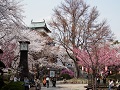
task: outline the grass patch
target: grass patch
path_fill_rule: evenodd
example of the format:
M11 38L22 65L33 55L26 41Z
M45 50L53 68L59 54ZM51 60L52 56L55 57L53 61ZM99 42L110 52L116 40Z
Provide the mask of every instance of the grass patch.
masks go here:
M22 82L11 82L7 84L0 89L1 90L24 90L24 83Z
M64 82L64 79L62 83L63 83L76 84L87 84L88 82L88 80L83 78L71 78L73 79L65 80Z

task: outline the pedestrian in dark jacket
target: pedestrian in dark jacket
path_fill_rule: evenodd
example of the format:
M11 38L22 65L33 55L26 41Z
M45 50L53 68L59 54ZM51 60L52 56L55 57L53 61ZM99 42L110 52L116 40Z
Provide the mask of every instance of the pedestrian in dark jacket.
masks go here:
M29 80L26 76L24 79L24 82L25 90L29 90Z

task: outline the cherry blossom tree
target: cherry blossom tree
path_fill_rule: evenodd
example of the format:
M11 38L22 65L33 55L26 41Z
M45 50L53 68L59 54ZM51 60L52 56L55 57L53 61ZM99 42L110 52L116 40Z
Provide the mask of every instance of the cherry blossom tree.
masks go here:
M35 63L40 64L38 65L42 64L46 66L46 65L51 66L54 64L52 63L56 63L57 59L57 53L56 55L57 49L56 45L55 47L53 42L52 39L48 36L43 36L42 33L34 30L29 30L29 29L27 30L21 30L20 35L21 33L20 38L19 40L26 41L30 41L29 47L28 58L29 68L32 69L32 65L35 65ZM17 47L16 51L16 55L20 54L19 53L19 47ZM15 65L14 63L13 66L14 68L16 65L17 64L18 67L19 61L20 60L18 60ZM45 62L47 63L44 63Z
M78 77L79 77L79 65L77 63L77 59L78 58L74 57L74 52L72 52L73 48L75 47L79 48L83 48L87 45L95 43L95 42L100 43L107 40L107 39L111 39L112 35L113 36L109 28L109 25L107 25L106 20L101 21L103 22L98 21L99 16L99 12L98 12L96 7L94 7L90 8L90 6L86 4L83 0L63 0L65 1L60 4L62 5L57 6L54 10L53 16L51 21L50 24L50 25L54 31L55 37L57 42L64 47L66 52L73 61L75 65L75 71L74 69L75 75L73 76Z
M14 59L14 55L16 48L19 37L18 36L20 35L19 30L25 28L23 21L22 22L23 17L21 13L23 12L22 8L21 8L22 6L19 1L11 0L0 0L0 42L1 48L3 51L3 55L1 59L5 64L8 67L10 67L10 64L13 59Z
M82 49L74 48L74 50L73 50L75 54L75 55L78 59L79 60L78 63L82 66L86 68L88 68L89 71L90 69L93 77L92 78L93 82L93 86L96 86L96 82L97 75L99 75L101 71L105 71L105 67L111 66L115 65L116 66L120 65L120 53L118 52L119 50L119 48L113 48L109 45L106 44L105 46L101 45L102 46L90 46L92 47L88 49L90 50L86 49ZM96 87L92 89L96 90L95 89Z
M24 22L22 20L23 18L22 13L23 11L22 6L20 0L1 0L0 3L0 44L4 53L3 52L3 57L2 55L1 59L5 64L8 67L13 67L19 64L19 53L20 55L19 49L19 45L18 41L30 41L29 50L29 63L30 65L36 61L42 59L40 60L44 60L43 61L47 59L47 61L56 62L57 55L55 53L54 45L50 45L48 44L52 42L52 39L48 36L44 36L39 32L33 31L35 30L30 30L26 28Z

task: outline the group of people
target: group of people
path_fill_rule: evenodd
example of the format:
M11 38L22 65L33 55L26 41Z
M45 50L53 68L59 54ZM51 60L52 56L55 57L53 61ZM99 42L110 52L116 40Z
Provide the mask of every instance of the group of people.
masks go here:
M55 77L51 77L51 78L50 80L49 76L44 77L46 76L44 76L42 80L43 86L49 88L49 84L51 80L52 83L54 88L55 86L56 88L56 78ZM36 90L41 90L41 86L40 81L39 79L35 79L35 82Z
M100 81L100 77L97 77L97 84L99 87ZM106 78L104 76L102 79L103 81L104 86L106 83Z
M43 86L49 88L49 86L50 80L52 83L52 87L56 87L56 78L54 77L49 78L49 76L44 76L42 80ZM41 83L39 79L40 78L36 78L33 80L36 90L41 90L41 84L39 83ZM29 90L30 86L30 81L28 77L24 77L24 84L25 90ZM11 81L13 80L15 82L20 81L20 78L17 78L15 75L14 77Z
M48 88L49 86L50 79L47 75L47 77L43 77L43 86ZM51 77L51 81L53 85L53 87L56 87L56 78L55 77Z
M118 80L114 81L116 80L109 79L108 84L108 90L112 90L113 87L117 87L117 90L120 90L120 81ZM100 77L97 77L97 84L99 87L100 81ZM104 77L101 79L103 80L103 84L106 85L106 78Z
M24 81L25 90L29 90L30 86L30 82L28 78L26 77L25 76ZM40 81L38 78L35 78L34 83L35 81L35 86L36 90L41 90L41 86Z
M117 90L120 90L120 83L118 79L115 83L115 81L111 79L109 81L109 89L107 90L112 90L112 89L115 85L117 88Z

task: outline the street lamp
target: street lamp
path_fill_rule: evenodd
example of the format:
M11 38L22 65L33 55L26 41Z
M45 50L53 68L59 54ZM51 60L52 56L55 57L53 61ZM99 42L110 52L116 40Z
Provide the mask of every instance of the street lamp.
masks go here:
M0 75L4 74L3 73L2 68L5 68L5 64L1 61L1 57L3 53L3 49L2 51L1 47L0 45Z
M0 48L0 60L3 53L3 50L1 49L1 45Z
M20 62L19 66L20 70L20 80L23 81L24 79L24 77L28 77L29 70L28 69L28 44L30 44L30 42L28 41L19 41L20 45Z
M3 72L2 68L5 68L5 64L0 60L0 77L1 75L0 85L0 89L3 85L4 86L3 76ZM2 49L1 51L1 45L0 47L0 58L1 60L1 57L3 53Z

